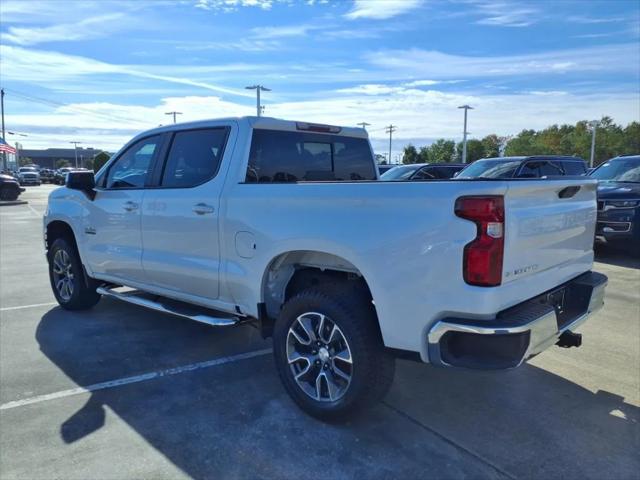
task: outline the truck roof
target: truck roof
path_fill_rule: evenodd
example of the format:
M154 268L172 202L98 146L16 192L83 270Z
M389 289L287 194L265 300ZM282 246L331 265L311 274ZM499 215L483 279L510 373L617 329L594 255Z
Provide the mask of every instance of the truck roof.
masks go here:
M351 137L366 138L369 136L364 128L337 126L304 121L299 121L280 119L269 117L244 116L242 117L231 117L217 118L188 122L178 123L159 127L145 131L144 134L157 133L195 128L202 128L215 125L227 121L234 121L239 123L246 122L253 129L265 129L287 131L310 131L314 133L326 133ZM329 131L321 131L312 127L334 127Z

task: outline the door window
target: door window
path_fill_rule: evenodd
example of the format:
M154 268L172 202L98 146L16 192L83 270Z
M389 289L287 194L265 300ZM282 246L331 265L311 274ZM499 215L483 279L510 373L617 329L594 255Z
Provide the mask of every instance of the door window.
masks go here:
M161 183L162 187L175 188L193 187L208 181L216 175L221 161L228 132L227 128L211 128L207 129L192 130L177 132L173 139L162 177Z
M106 189L120 189L143 188L147 178L153 157L159 149L161 137L158 135L140 140L130 147L110 166L105 183Z

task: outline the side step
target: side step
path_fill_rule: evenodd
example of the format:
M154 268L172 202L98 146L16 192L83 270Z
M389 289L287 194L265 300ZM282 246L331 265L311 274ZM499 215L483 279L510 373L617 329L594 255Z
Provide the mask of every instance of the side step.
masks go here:
M137 290L130 289L123 291L115 291L126 287L114 287L100 286L96 290L99 294L157 311L178 316L213 326L230 326L235 325L241 322L241 318L236 316L193 305L148 293Z

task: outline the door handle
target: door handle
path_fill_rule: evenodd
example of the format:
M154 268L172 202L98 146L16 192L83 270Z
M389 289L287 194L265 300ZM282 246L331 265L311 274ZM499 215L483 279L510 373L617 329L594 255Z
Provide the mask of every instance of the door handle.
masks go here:
M201 202L193 206L193 212L197 214L197 215L201 215L210 214L214 212L214 207L207 204Z
M138 204L134 202L130 201L127 201L123 206L123 208L127 211L133 211L138 209Z

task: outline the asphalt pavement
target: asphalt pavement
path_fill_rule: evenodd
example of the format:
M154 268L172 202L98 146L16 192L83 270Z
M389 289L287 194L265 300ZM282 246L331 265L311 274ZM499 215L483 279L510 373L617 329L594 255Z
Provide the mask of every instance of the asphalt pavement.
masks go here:
M583 335L583 347L568 349L554 347L517 369L506 372L474 372L444 369L398 360L395 383L383 403L343 424L325 424L310 418L297 409L281 387L269 352L271 347L252 326L217 329L104 298L92 311L70 313L57 307L51 294L43 252L42 217L52 186L28 187L22 196L29 204L0 207L0 479L257 478L404 478L640 479L640 261L616 251L599 250L595 269L610 276L605 307L579 330Z

